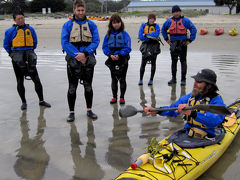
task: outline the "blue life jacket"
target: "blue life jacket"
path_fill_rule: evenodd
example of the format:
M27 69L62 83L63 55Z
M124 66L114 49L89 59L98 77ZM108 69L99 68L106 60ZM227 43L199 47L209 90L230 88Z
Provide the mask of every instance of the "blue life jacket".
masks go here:
M108 46L110 49L113 48L123 48L124 46L124 41L123 32L121 32L117 34L110 34L109 38L108 39Z

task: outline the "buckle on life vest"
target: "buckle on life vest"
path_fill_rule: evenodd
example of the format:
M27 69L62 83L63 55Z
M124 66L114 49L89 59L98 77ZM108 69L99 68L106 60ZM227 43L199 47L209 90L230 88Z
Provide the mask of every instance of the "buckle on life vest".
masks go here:
M188 136L192 137L196 139L205 139L208 133L206 131L196 128L190 128L188 134Z

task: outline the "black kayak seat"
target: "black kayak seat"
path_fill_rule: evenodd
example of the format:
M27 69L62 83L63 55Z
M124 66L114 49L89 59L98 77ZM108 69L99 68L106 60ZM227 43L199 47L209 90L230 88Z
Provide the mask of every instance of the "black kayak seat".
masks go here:
M174 133L168 138L168 142L171 143L173 143L172 142L176 144L182 148L194 148L203 147L220 143L222 139L223 139L225 135L224 131L219 132L214 138L204 139L197 139L190 137L186 134L186 130L184 129L180 129Z

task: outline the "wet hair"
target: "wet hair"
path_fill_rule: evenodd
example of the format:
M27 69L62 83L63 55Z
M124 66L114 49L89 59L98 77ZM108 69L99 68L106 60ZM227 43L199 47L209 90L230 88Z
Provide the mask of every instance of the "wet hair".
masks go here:
M124 30L124 24L120 16L116 14L113 14L110 19L108 26L108 33L107 31L108 37L109 37L112 31L112 29L114 29L112 25L112 23L121 23L121 25L118 31L121 32L125 31Z
M14 11L13 14L13 19L15 20L17 15L23 15L24 17L24 13L23 12L19 10L20 11Z
M86 7L85 2L84 0L74 0L73 5L73 9L76 9L77 7L81 7L85 8Z

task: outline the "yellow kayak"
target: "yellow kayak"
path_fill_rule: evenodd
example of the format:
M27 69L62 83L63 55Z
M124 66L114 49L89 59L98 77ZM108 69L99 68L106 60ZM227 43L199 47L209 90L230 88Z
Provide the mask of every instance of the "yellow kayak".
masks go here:
M157 143L157 147L162 149L158 149L158 153L151 157L149 153L143 155L136 159L138 160L134 163L117 177L116 176L116 180L147 180L151 179L154 180L162 179L160 180L181 179L196 179L201 175L210 167L221 157L233 140L238 132L240 128L240 113L238 113L240 106L240 100L239 100L228 107L232 113L230 116L226 117L226 121L223 125L223 129L216 138L209 138L205 140L195 139L196 142L186 142L189 140L182 140L180 136L184 136L185 133L181 134L181 130L168 137ZM195 143L198 141L201 147L196 147L192 148L187 146ZM208 145L200 144L204 141L210 144L214 142L214 145ZM179 138L174 141L174 136Z
M234 36L235 36L239 33L238 32L236 28L233 28L233 29L229 31L229 35Z

